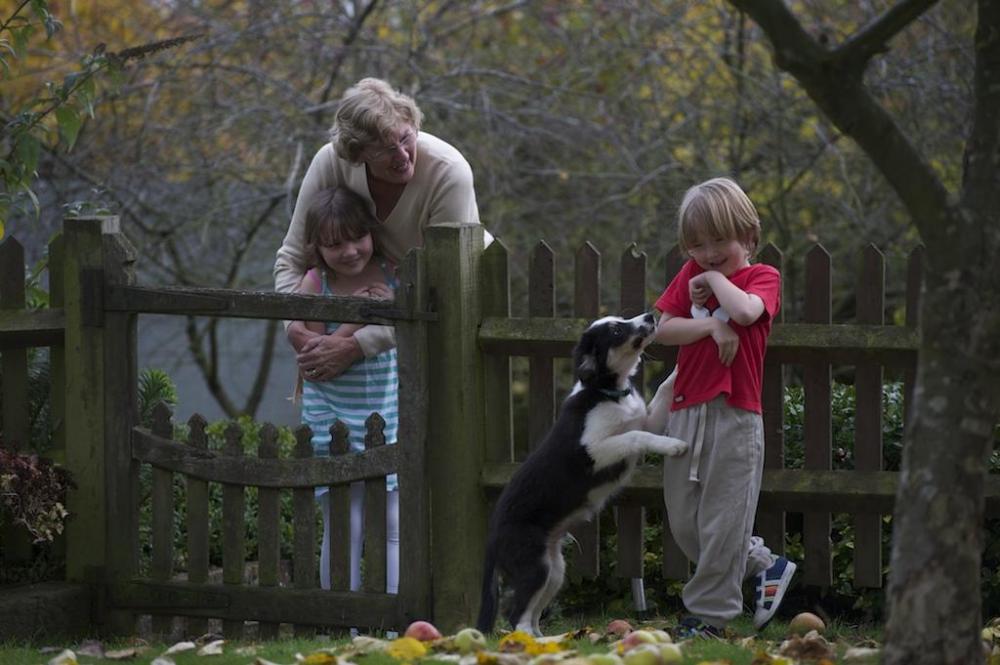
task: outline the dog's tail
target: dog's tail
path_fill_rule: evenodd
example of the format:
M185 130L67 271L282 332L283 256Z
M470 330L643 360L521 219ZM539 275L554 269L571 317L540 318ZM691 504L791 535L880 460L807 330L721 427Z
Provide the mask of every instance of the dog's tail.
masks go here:
M496 569L497 548L492 540L488 543L484 562L480 609L476 625L477 629L484 633L492 633L498 611L498 583Z

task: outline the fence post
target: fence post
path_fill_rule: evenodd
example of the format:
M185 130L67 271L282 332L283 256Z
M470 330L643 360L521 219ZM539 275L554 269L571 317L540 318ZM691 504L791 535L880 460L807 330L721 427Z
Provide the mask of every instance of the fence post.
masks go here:
M8 448L27 453L37 450L30 442L28 390L28 348L0 348L0 404L2 404L3 444ZM23 246L13 237L7 237L0 245L0 308L8 310L21 310L25 308L25 259ZM4 546L3 558L0 563L27 563L32 557L32 542L27 531L12 524L10 520L0 520L0 541Z
M473 623L478 609L488 512L485 496L480 484L484 438L482 364L477 341L481 302L478 278L483 245L483 230L479 224L450 224L429 227L426 236L427 270L431 292L439 317L429 328L429 356L437 379L430 395L428 468L430 480L433 618L443 631Z
M131 455L131 431L139 422L138 405L137 315L126 312L107 312L103 314L104 328L104 408L107 520L107 581L111 584L129 579L138 572L139 550L138 463ZM135 283L136 250L116 228L103 236L103 262L105 279L109 284L130 285ZM112 634L131 635L135 628L135 614L129 611L115 611L109 607L107 617L95 617Z
M103 283L102 225L117 223L117 218L88 218L64 219L64 235L65 387L65 397L66 465L78 487L68 493L67 508L71 515L66 527L66 575L68 582L94 581L103 574L107 560L107 516L105 499L104 344L102 295Z

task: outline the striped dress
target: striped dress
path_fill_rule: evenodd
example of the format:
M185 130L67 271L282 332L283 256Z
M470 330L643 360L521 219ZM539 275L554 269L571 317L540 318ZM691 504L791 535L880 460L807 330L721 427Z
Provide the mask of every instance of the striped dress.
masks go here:
M332 380L320 382L304 380L302 398L302 422L312 429L312 443L315 456L329 456L330 428L338 418L346 425L349 431L349 446L352 451L364 451L365 421L374 412L378 412L385 421L385 440L387 444L395 444L397 439L398 419L398 374L396 349L392 348L373 357L362 358ZM384 262L381 266L390 287L395 288L396 282ZM387 477L387 490L392 491L398 488L396 474ZM325 270L322 274L322 294L333 295L328 286ZM339 327L340 323L326 323L326 333L331 333ZM321 487L316 490L317 497L328 490Z

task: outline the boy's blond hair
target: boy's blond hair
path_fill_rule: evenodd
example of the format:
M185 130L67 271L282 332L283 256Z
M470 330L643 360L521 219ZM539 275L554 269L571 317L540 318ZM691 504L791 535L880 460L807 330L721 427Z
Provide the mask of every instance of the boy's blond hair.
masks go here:
M686 253L696 242L699 234L713 238L736 239L747 248L751 256L755 254L760 240L761 226L755 206L738 184L730 178L718 177L703 182L688 189L679 208L678 219L678 242L682 251Z

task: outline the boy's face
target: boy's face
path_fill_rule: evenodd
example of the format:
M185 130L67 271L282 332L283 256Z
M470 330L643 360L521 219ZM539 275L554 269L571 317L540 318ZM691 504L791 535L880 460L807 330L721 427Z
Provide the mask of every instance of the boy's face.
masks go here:
M712 238L705 234L698 234L694 243L688 247L688 255L704 270L714 270L728 277L738 270L749 264L749 250L737 239Z

